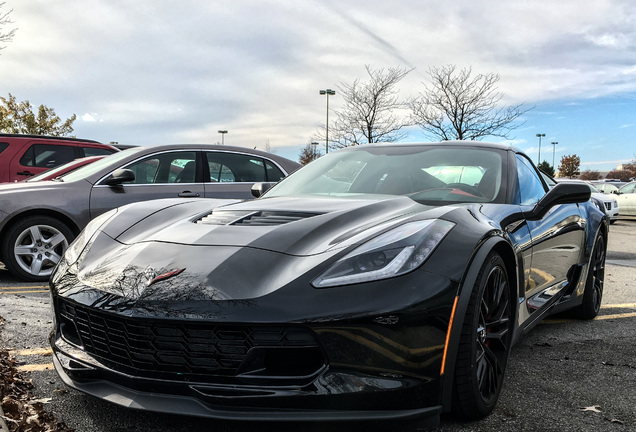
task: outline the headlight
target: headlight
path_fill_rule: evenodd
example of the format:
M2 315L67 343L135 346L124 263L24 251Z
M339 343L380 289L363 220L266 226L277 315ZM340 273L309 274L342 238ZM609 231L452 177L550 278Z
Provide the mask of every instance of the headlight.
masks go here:
M410 272L420 266L430 255L455 224L453 222L439 220L426 220L407 223L389 231L363 244L339 260L311 283L314 287L321 288L365 282L390 278Z
M68 248L65 253L65 260L70 264L74 263L78 258L97 231L109 220L117 213L118 209L117 208L109 211L97 217L90 222Z

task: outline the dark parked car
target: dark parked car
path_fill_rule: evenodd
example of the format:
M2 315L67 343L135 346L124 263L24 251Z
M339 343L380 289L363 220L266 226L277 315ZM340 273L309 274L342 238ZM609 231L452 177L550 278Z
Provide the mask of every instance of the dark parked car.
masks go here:
M135 202L160 198L178 197L251 198L250 188L256 182L276 182L301 165L295 162L264 152L239 147L204 145L168 145L151 147L137 147L119 152L52 181L8 183L0 186L0 259L12 274L25 280L46 281L67 247L91 219L113 208Z
M277 184L260 199L241 202L218 200L158 200L115 209L92 221L67 252L50 280L56 327L51 337L56 370L67 385L126 407L226 419L273 420L357 420L425 418L421 422L436 423L441 412L453 410L470 419L490 414L499 396L511 344L549 313L567 309L580 318L591 319L598 313L602 297L608 220L590 200L590 187L580 183L560 183L549 189L530 160L512 147L484 143L446 142L429 144L389 144L357 146L324 155Z
M25 180L32 176L82 157L92 156L107 155L117 152L116 148L96 141L62 137L54 137L34 135L8 134L0 134L0 183Z

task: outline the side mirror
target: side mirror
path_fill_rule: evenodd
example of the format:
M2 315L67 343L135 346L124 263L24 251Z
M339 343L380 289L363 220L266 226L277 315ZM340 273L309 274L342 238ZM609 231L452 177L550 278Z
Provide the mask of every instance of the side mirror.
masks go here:
M119 185L126 182L130 182L135 180L135 175L133 171L129 169L116 169L112 174L105 179L103 183L110 186Z
M532 211L533 218L540 219L554 206L564 204L570 204L587 202L590 198L591 194L590 188L585 183L571 182L559 182L536 204Z
M254 197L258 198L262 196L265 192L275 185L277 183L269 182L257 182L259 183L254 183L251 188L251 193Z

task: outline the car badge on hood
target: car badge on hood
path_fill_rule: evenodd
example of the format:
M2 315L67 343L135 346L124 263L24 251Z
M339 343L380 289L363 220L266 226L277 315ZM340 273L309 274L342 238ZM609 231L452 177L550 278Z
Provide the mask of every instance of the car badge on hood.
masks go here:
M186 269L184 268L178 269L173 271L167 272L160 275L156 276L156 272L152 268L148 267L144 273L147 279L148 279L147 286L151 286L153 284L157 282L163 281L178 275L182 273Z

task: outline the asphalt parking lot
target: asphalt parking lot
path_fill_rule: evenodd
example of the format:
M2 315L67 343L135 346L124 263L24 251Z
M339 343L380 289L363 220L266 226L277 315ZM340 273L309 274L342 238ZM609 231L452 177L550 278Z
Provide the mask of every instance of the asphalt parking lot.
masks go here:
M449 416L443 418L439 431L636 431L636 421L636 303L636 221L620 221L611 227L608 250L604 299L600 317L591 321L578 321L554 316L535 328L513 348L500 401L494 413L481 421L467 423L458 421ZM410 429L412 425L398 424L299 424L224 422L133 411L101 401L66 388L52 369L46 339L51 327L51 320L48 291L42 284L26 284L13 280L0 263L0 315L7 320L0 334L0 349L10 349L19 362L21 371L34 383L33 395L44 402L45 409L79 432L143 430L162 431L205 430L213 429L217 431L379 430L398 431Z

